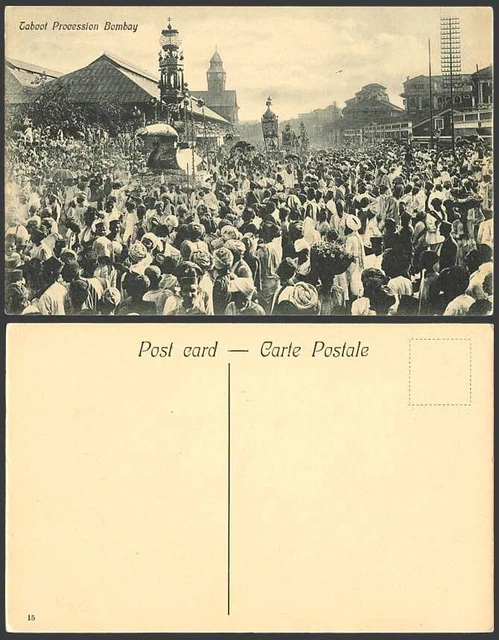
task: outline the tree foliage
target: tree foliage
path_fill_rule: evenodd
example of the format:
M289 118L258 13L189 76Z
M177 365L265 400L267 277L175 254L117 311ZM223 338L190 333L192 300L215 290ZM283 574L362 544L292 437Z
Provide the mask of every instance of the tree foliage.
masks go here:
M132 110L116 103L90 104L78 104L70 101L70 86L64 84L52 88L49 82L38 94L25 111L25 116L31 119L35 127L48 128L57 130L61 129L65 135L80 136L88 125L101 126L113 136L130 128L132 120Z

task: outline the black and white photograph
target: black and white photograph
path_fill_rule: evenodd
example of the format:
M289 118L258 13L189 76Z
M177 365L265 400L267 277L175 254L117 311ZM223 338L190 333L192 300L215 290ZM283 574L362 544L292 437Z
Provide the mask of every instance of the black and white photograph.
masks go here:
M5 330L5 578L4 619L7 633L84 634L316 634L491 633L494 629L494 336L493 11L490 6L36 6L6 7L4 73L4 281L0 287Z
M5 312L12 316L351 316L486 316L493 312L493 15L491 7L105 7L31 7L8 7L5 16Z

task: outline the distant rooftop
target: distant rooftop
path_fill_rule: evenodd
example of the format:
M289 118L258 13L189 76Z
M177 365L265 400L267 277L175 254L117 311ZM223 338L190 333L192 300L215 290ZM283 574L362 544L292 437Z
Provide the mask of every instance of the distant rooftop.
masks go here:
M115 63L129 71L136 73L155 82L159 82L159 77L151 72L144 70L138 67L126 60L118 56L113 53L108 51L104 51L102 55L103 55L115 62Z
M106 51L88 65L55 79L50 82L51 87L65 86L69 92L69 99L74 102L91 103L117 102L123 104L150 102L151 98L159 99L158 77L137 67L131 63ZM227 120L206 106L203 114L208 118L229 124ZM192 110L195 114L202 115L204 110L198 106L195 98L191 97ZM38 91L44 91L43 87L39 87Z
M492 77L493 71L492 64L486 67L476 70L472 75L476 78L484 78L488 79L488 78Z
M22 71L25 71L37 74L44 74L50 77L56 78L62 76L63 74L62 72L51 70L45 67L43 67L11 58L4 58L8 66L13 67Z

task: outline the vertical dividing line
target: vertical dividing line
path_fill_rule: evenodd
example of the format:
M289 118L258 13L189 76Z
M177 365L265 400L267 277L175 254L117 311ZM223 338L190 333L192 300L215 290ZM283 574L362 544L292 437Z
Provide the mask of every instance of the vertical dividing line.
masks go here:
M231 603L230 599L231 591L231 374L230 363L228 363L228 382L227 405L228 412L227 417L227 615L230 616L230 607Z

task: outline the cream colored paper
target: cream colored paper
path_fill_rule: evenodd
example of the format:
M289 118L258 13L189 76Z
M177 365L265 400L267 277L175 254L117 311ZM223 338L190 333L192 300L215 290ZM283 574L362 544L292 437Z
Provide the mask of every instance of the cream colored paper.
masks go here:
M166 324L118 325L11 325L7 334L7 542L6 603L8 630L22 632L300 631L490 631L493 626L493 489L492 330L490 326L451 325L190 325ZM365 357L310 357L315 340L341 350L345 342ZM260 351L265 340L277 347L302 347L298 357L263 357ZM137 356L142 342L165 347L170 357ZM184 347L216 346L215 357L184 357Z

